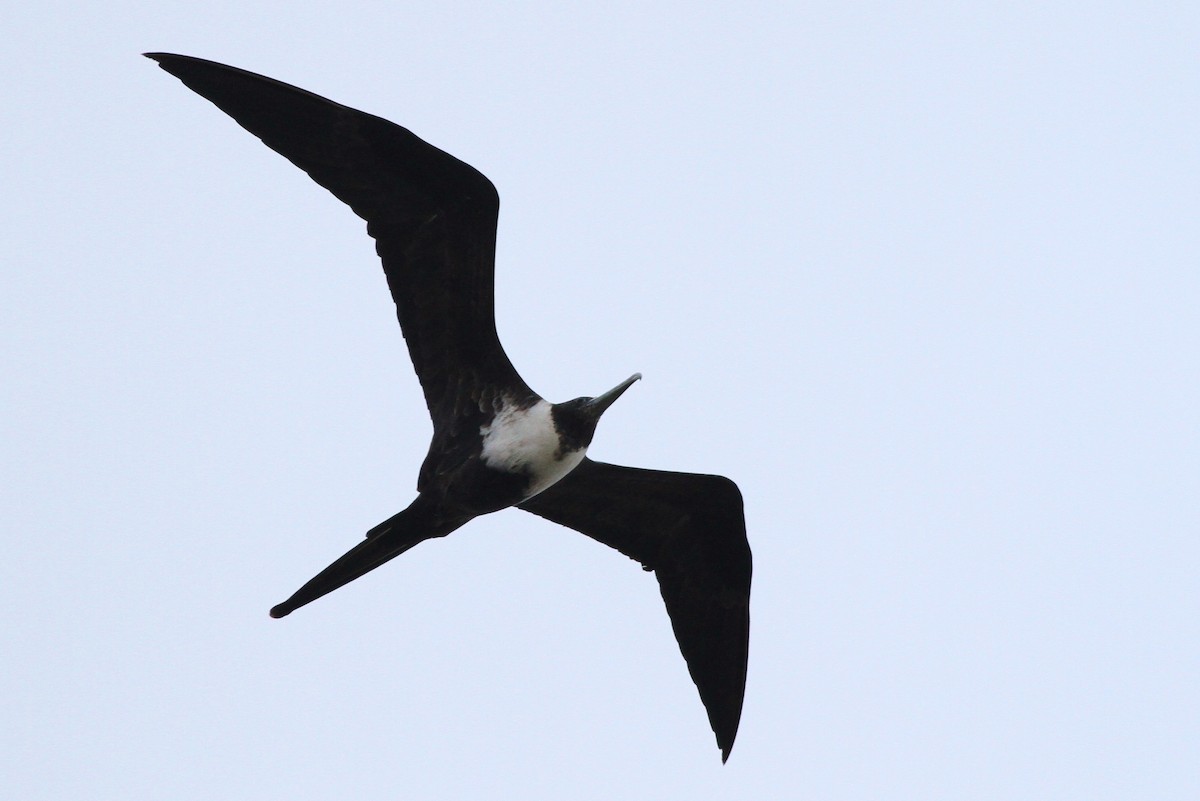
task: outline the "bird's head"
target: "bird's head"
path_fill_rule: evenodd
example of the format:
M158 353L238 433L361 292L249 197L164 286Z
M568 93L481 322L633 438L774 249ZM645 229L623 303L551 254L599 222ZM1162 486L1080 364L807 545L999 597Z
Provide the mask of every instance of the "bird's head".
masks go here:
M564 440L564 444L570 451L589 447L600 417L632 384L641 379L641 373L636 373L612 389L596 397L582 397L554 405L551 409L555 427Z

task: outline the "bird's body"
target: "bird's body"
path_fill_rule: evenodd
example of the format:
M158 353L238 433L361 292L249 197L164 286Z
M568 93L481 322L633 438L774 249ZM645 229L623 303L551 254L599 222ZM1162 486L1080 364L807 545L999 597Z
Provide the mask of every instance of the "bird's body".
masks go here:
M370 530L366 538L270 611L279 618L357 578L425 540L445 536L477 516L514 506L570 527L624 553L655 572L681 649L704 703L725 759L738 728L746 678L751 562L739 490L723 477L619 467L585 458L601 414L641 376L637 373L602 395L551 404L531 390L513 368L497 339L493 309L494 248L499 200L493 185L478 171L393 124L263 76L196 58L157 53L147 54L353 208L376 241L405 339L434 424L433 440L418 475L418 496L407 508Z

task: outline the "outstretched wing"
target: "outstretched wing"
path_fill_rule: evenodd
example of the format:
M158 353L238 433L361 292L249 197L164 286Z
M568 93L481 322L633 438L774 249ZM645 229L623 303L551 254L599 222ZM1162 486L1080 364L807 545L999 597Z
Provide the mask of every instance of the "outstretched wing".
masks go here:
M376 241L407 345L436 428L464 414L476 414L486 387L506 387L513 395L533 395L510 363L499 342L494 321L494 253L499 199L493 184L473 167L430 145L402 127L275 80L207 60L161 53L148 53L161 67L214 104L348 205L368 223L368 232Z
M739 724L745 688L748 652L751 554L746 535L741 494L734 483L725 477L649 470L612 465L585 459L580 466L550 488L518 505L522 509L574 529L623 553L655 572L678 643L702 699L724 759L728 758Z

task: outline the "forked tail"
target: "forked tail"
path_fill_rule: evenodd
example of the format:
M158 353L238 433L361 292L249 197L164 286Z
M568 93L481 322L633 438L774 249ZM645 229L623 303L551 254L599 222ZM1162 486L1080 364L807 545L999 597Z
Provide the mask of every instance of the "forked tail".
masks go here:
M425 496L418 496L409 507L370 530L365 539L306 583L288 599L270 610L271 617L280 618L362 576L427 539L445 536L468 521L444 521L437 512L434 503Z

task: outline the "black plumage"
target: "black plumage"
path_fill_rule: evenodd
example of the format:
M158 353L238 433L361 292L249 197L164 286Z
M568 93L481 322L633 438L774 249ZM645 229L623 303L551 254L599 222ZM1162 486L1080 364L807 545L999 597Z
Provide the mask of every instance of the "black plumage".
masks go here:
M739 724L746 679L751 563L740 492L731 480L717 476L657 471L603 464L584 457L602 412L640 376L636 375L601 396L548 405L519 376L498 341L493 308L494 257L499 199L492 182L474 168L425 142L402 127L272 79L202 59L152 52L150 58L311 176L365 219L380 255L406 343L434 425L433 439L418 478L418 496L408 508L372 529L362 541L270 612L279 618L362 575L425 540L446 535L478 515L513 506L567 526L620 551L655 572L679 644L726 760Z

